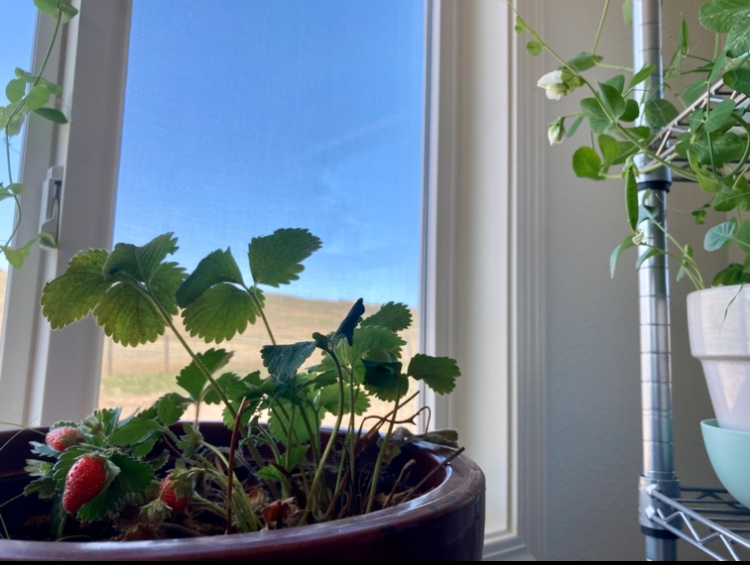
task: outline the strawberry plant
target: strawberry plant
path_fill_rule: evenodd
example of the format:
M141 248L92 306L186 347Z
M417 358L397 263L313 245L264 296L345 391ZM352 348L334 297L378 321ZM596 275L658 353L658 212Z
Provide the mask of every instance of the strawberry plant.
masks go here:
M109 539L143 539L281 528L364 514L408 500L421 492L421 482L410 480L409 462L398 456L403 442L425 440L456 447L455 432L413 436L396 430L399 408L406 404L410 378L421 381L440 395L451 392L460 373L455 360L419 354L408 360L402 358L403 339L398 335L412 323L407 306L391 302L369 317L360 298L337 328L322 328L306 341L288 344L277 343L264 308L263 287L279 288L296 280L304 269L302 262L321 247L321 241L305 229L281 229L269 236L254 238L247 249L251 280L245 280L230 249L213 251L189 274L170 258L177 250L177 239L169 232L142 246L120 243L111 251L91 250L75 255L65 273L45 286L42 298L43 312L54 329L61 329L91 314L109 337L125 346L145 345L170 330L186 350L192 360L176 377L182 392L166 394L145 410L123 419L119 410L99 410L80 423L59 421L48 433L46 443L33 442L27 469L34 479L24 492L51 500L53 536L63 536L71 521L92 522L107 519ZM220 345L261 322L270 342L260 350L265 370L240 374L224 370L233 353ZM230 441L220 446L204 438L199 421L180 422L187 408L220 402ZM374 396L393 405L387 416L371 416L372 428L365 432L356 426L355 416L364 414ZM194 352L174 321L179 315L187 332L217 346ZM336 417L332 433L326 437L319 428L326 412Z

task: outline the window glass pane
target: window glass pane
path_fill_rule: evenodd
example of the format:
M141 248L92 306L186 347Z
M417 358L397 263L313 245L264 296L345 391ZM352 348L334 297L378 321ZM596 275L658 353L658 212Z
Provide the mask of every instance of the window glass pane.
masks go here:
M5 2L2 7L3 31L3 45L0 51L0 85L2 85L2 107L9 103L5 98L5 87L15 76L14 70L17 66L29 71L32 55L37 9L32 2ZM16 212L13 199L0 200L0 243L7 244L15 225L14 221ZM4 254L0 252L0 333L3 325L9 264ZM13 182L19 182L19 166L23 131L18 136L10 138L10 164ZM3 136L0 164L0 184L7 186L10 180L8 173L8 161L5 149L5 141Z
M267 294L267 315L279 344L309 340L312 331L333 332L356 298L363 297L370 313L387 301L408 303L415 319L404 355L415 354L418 346L425 73L425 6L422 0L233 1L135 0L134 5L114 241L144 244L161 233L176 232L180 248L175 258L190 271L209 252L230 247L248 282L247 245L253 237L269 235L279 228L306 228L323 240L323 248L307 260L299 281ZM175 390L174 377L189 359L172 335L133 350L106 341L100 393L100 406L123 405L125 413L146 406L166 390ZM228 346L237 352L229 368L243 374L262 367L258 350L270 342L260 322ZM190 343L199 351L215 346L191 338ZM203 416L219 416L210 406Z

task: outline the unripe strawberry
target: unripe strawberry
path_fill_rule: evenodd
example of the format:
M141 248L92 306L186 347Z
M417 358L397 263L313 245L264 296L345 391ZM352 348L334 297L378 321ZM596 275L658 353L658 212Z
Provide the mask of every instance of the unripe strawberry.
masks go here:
M66 426L51 429L47 434L45 440L46 444L53 449L59 452L65 451L69 447L80 443L84 440L83 435L77 428Z
M63 498L63 506L66 511L72 514L76 513L86 504L94 499L102 492L107 480L107 469L105 461L99 457L91 455L86 455L78 460L70 469L67 476Z
M192 496L192 483L188 480L173 480L173 473L169 473L162 482L159 489L159 496L164 503L169 506L174 514L179 514L184 512L191 500Z

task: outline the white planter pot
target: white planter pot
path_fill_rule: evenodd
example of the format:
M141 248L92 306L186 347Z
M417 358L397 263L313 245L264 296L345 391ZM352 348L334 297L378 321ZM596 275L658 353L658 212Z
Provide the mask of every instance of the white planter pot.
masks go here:
M691 354L702 362L712 403L719 426L728 429L750 432L750 284L743 288L739 286L719 287L694 292L688 295L688 318Z

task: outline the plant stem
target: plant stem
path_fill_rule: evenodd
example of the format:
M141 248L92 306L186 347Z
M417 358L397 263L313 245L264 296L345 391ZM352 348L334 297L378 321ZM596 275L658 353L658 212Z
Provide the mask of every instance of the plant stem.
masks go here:
M274 337L260 301L257 296L257 287L253 285L252 291L248 291L259 312L264 323L265 327L273 346L277 345L276 341Z
M344 379L341 365L337 357L333 351L325 351L334 362L338 372L339 394L339 407L336 421L317 469L313 480L306 510L310 513L314 507L314 503L316 496L316 491L322 478L325 465L332 450L333 446L337 440L343 416L344 406ZM338 489L339 485L337 483L334 493Z
M606 19L610 3L610 0L606 0L602 13L596 35L593 47L591 51L592 55L596 55L597 50L598 46Z
M379 452L373 475L370 493L365 513L370 513L373 507L376 494L385 452L388 448L394 427L399 405L399 401L402 395L400 389L395 402L395 407L392 413L392 416L389 422L389 426Z

